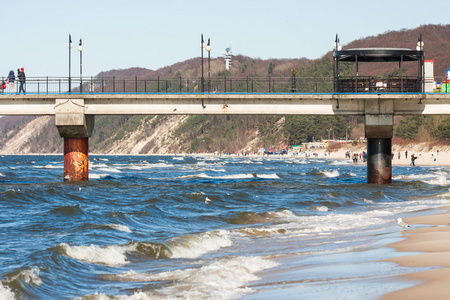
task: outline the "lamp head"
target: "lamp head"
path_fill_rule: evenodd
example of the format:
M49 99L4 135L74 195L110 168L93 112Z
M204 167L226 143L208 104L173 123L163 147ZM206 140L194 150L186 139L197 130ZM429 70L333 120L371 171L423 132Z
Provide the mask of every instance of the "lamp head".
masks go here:
M210 40L208 37L208 42L205 48L205 50L209 52L210 50L211 52Z

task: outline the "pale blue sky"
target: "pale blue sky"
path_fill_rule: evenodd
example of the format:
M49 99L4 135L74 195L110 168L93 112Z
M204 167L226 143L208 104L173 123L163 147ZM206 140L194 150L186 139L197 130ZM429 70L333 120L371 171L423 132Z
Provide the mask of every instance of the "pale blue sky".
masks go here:
M2 3L1 16L2 30L0 44L0 74L6 76L9 70L24 66L27 76L68 76L68 34L71 33L74 44L72 51L72 76L79 76L79 54L76 49L79 39L83 38L83 75L93 76L102 71L135 67L142 67L154 70L178 62L200 56L200 34L203 33L206 40L210 36L212 46L211 57L219 57L232 42L233 54L240 54L256 58L319 58L331 49L337 32L343 45L359 38L379 34L389 30L410 29L426 24L445 24L449 23L450 1L444 0L411 1L383 0L370 1L352 0L347 1L325 0L320 1L286 0L230 0L226 1L188 0L74 0L21 0Z

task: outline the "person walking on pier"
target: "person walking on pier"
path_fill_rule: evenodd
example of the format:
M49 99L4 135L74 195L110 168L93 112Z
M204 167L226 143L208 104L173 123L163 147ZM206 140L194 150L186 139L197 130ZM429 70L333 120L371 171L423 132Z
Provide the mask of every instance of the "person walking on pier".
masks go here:
M19 89L19 93L23 91L24 94L25 92L25 88L24 88L26 77L24 72L24 68L20 68L22 69L18 69L18 76L20 84Z
M7 82L9 86L9 90L10 94L12 92L16 92L14 85L15 79L15 75L13 70L12 69L9 73L7 80Z

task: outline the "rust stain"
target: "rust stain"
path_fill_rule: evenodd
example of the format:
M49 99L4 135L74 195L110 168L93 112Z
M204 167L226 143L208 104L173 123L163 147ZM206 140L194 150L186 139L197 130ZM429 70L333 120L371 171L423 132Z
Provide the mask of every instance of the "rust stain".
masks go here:
M71 181L77 181L88 180L88 138L65 138L64 143L64 179Z

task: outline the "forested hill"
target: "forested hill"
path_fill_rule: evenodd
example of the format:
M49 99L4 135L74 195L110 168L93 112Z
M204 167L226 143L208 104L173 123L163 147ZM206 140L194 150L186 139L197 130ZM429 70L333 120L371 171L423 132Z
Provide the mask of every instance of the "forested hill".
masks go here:
M364 136L362 118L352 117L294 116L107 116L96 116L96 125L90 141L90 151L94 153L117 154L175 153L186 152L218 152L254 151L259 148L277 147L330 137L341 138L349 137L355 139ZM300 76L332 77L332 51L313 61L303 58L262 60L241 55L233 56L233 67L226 72L223 58L215 58L211 60L211 77L290 77L292 67ZM63 153L62 140L59 136L54 124L54 117L0 117L0 153L7 154L46 153ZM343 49L375 47L415 48L419 35L422 34L425 46L426 59L435 59L435 77L443 76L446 69L450 67L450 25L428 25L409 30L392 31L374 36L362 38L343 45ZM450 117L445 116L431 117L408 117L395 118L395 136L407 140L427 141L438 140L447 142L450 137ZM156 70L150 70L143 68L131 68L123 70L113 70L102 72L97 76L138 76L142 78L201 77L201 58L197 57ZM378 62L369 67L361 65L360 74L372 75L379 74L388 74L396 69L398 65L386 66ZM350 63L343 70L349 75L355 71ZM344 33L340 33L341 42L344 39ZM333 32L330 47L335 38Z

